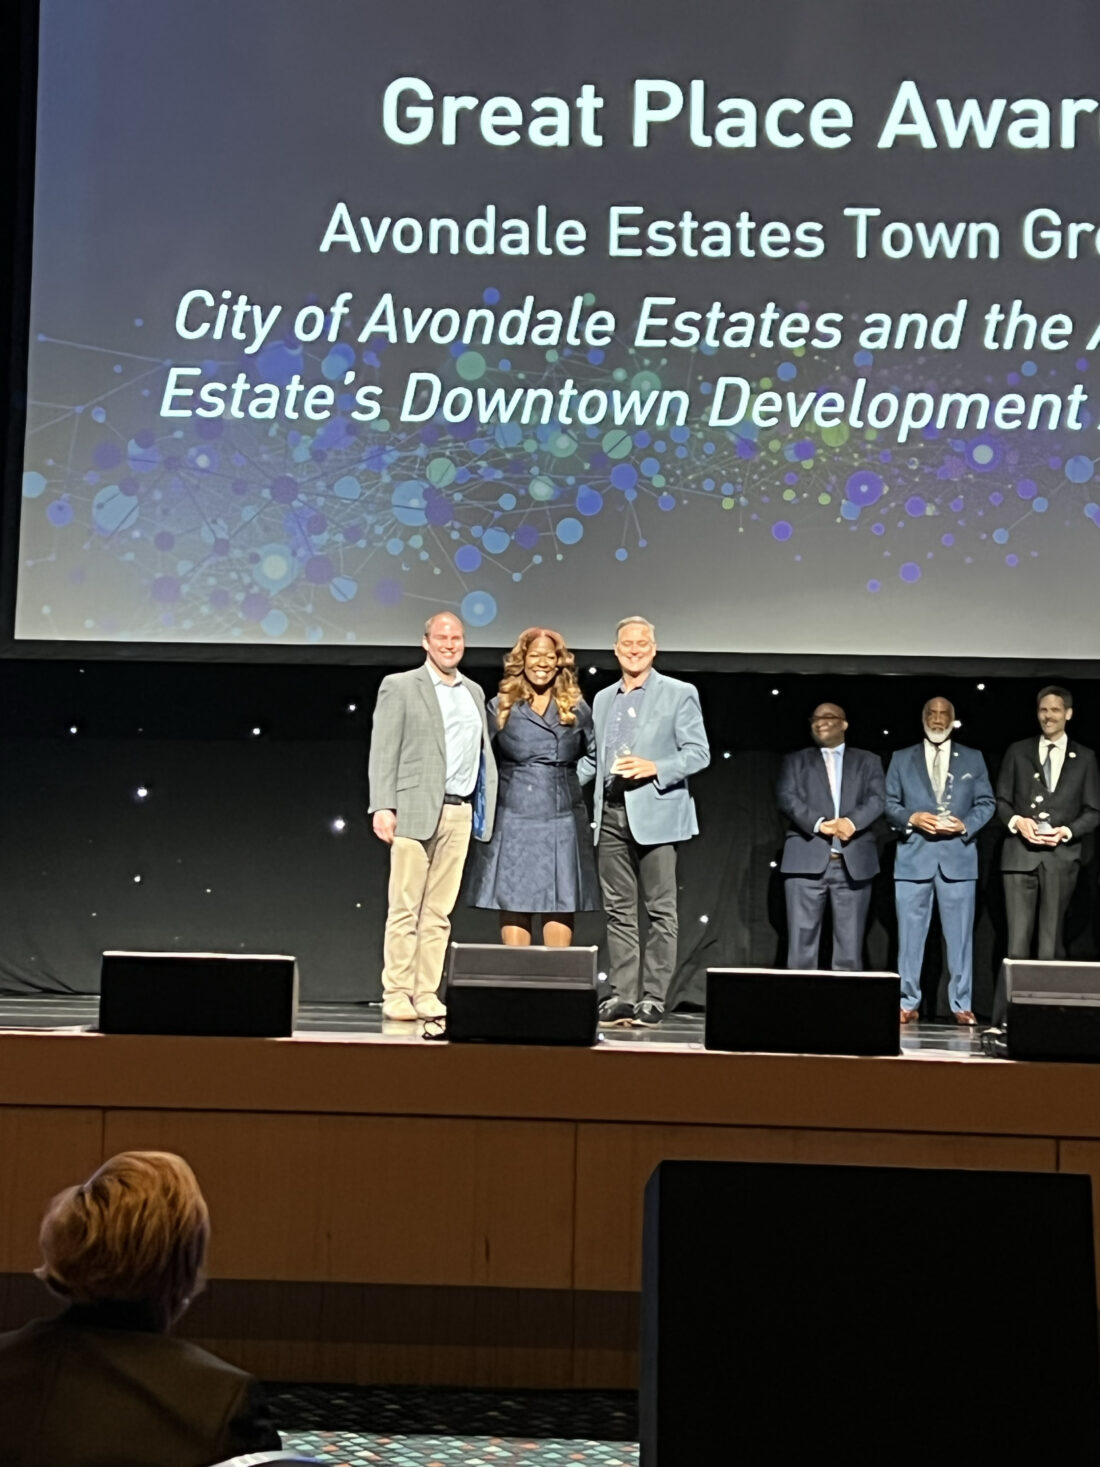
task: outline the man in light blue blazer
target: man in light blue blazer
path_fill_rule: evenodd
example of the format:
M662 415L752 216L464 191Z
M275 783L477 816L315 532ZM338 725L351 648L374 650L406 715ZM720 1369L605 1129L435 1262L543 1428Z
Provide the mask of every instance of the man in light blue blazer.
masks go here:
M901 1023L908 1024L920 1019L920 977L933 900L938 901L949 966L948 1000L955 1022L972 1026L972 944L979 856L973 839L995 812L995 800L982 754L954 742L955 711L950 701L938 696L926 703L923 712L924 740L893 755L886 777L886 816L899 835L895 871L901 987Z
M627 616L618 624L614 651L622 672L620 682L597 693L593 702L595 748L577 767L582 784L595 780L595 834L600 880L607 921L611 995L601 1004L601 1023L655 1025L663 1018L666 993L676 965L678 929L676 866L677 844L698 834L698 822L687 779L708 766L710 755L697 692L690 684L660 674L653 665L657 647L653 624L639 616ZM639 930L639 896L645 904L650 928L643 958Z

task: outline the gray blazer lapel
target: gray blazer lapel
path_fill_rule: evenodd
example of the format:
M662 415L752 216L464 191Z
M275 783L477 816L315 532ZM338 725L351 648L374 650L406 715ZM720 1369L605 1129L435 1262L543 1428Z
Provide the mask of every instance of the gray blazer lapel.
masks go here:
M664 692L662 676L655 668L651 668L644 685L645 691L638 709L635 730L636 734L640 735L650 722L659 716L661 704Z
M440 751L446 756L444 724L433 682L426 663L418 673L416 681L418 689L428 711L430 720Z
M596 693L592 707L597 759L601 757L606 734L607 722L611 705L611 700L614 696L615 685Z

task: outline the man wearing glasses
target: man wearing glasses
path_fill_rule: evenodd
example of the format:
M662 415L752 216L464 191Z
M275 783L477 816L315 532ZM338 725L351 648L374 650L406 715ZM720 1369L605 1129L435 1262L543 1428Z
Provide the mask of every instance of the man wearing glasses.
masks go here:
M815 708L809 724L815 746L786 756L777 785L777 804L790 823L781 860L788 925L788 969L817 970L822 923L827 903L833 915L832 970L859 970L873 878L880 868L871 826L885 811L885 779L878 755L846 746L847 719L841 706L826 702Z

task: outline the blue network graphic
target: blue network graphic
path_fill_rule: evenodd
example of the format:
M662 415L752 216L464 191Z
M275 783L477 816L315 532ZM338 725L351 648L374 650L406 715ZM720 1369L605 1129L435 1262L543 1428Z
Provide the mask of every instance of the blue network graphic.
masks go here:
M284 384L296 373L337 388L337 412L324 424L189 418L184 426L156 415L170 361L40 334L33 346L32 382L91 381L87 401L62 404L31 399L28 410L21 539L20 636L139 641L382 643L392 639L393 610L407 602L455 607L472 628L492 627L503 587L544 576L567 581L562 592L579 597L569 566L580 552L613 575L625 561L647 552L657 574L670 541L725 539L731 556L772 557L779 586L793 562L828 558L835 536L860 537L867 595L899 594L992 558L1006 573L1056 547L1058 536L1100 526L1093 485L1097 461L1082 452L1083 433L981 433L963 437L930 429L900 448L875 430L708 428L705 411L718 373L741 373L763 388L843 390L862 375L878 388L927 390L930 369L922 358L876 360L868 351L777 355L699 351L647 357L623 342L579 354L567 348L520 361L457 345L424 365L458 384L559 387L687 390L694 406L687 423L660 428L465 422L400 423L382 342L334 345L321 357L296 342L279 342L251 358L202 364L208 378L244 368L253 380ZM1083 359L1045 369L1027 359L985 384L996 391L1079 380L1090 364ZM351 420L354 388L342 389L351 371L358 382L385 382L384 414L369 425Z

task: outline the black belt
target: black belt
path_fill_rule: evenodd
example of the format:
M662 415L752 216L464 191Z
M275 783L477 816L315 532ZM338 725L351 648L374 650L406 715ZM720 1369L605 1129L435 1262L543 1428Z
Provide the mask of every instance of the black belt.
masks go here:
M614 776L605 784L603 801L605 806L620 807L625 806L625 794L628 786L622 776Z
M463 796L447 793L446 792L443 798L443 803L447 805L459 805L471 803L473 798L473 793Z

